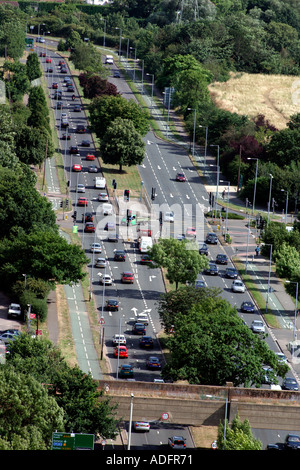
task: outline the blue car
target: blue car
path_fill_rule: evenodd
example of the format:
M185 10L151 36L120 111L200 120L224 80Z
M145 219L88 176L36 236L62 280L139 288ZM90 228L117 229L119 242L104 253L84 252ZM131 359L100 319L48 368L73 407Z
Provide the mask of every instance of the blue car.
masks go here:
M152 356L151 355L147 361L147 368L152 370L161 369L161 364L159 358Z
M253 313L255 310L254 304L252 302L248 301L244 301L241 306L241 311L247 313Z

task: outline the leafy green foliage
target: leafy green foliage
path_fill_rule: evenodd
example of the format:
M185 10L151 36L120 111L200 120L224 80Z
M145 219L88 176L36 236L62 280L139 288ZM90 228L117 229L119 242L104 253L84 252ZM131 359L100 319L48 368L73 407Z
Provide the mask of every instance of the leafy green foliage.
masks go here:
M190 302L188 311L182 314L180 308L174 318L174 333L168 338L167 345L171 352L171 358L162 371L163 377L170 377L174 380L186 380L191 384L224 385L227 381L232 382L234 386L249 386L254 385L258 387L263 383L263 365L269 365L273 370L272 378L277 381L275 375L284 376L288 370L288 366L280 364L275 355L264 340L255 335L243 322L239 317L235 309L226 300L208 295L197 303Z
M99 391L97 383L90 375L82 372L77 366L73 368L69 367L62 357L60 352L49 340L41 338L32 338L27 335L23 335L10 346L10 352L6 368L15 368L19 374L30 377L42 384L47 384L47 388L49 399L54 400L59 410L58 418L63 413L63 420L58 429L70 429L80 433L92 433L107 438L113 438L116 434L116 426L117 422L114 417L115 406L110 404L109 399L103 398L103 392ZM37 418L42 417L44 411L42 407ZM53 432L53 427L49 426L49 433Z
M93 99L89 106L91 127L97 138L101 140L109 127L116 118L121 118L125 120L131 120L138 133L142 136L145 136L149 130L149 116L148 112L144 111L142 107L133 100L127 100L120 95L115 96L109 96L97 97Z
M250 424L248 419L245 419L243 423L237 414L232 421L230 426L227 422L224 442L224 435L225 427L224 423L220 423L218 430L218 437L217 441L218 445L218 449L223 450L262 450L262 445L261 441L256 438L252 433Z
M159 242L153 245L150 255L153 261L153 266L166 268L166 276L171 284L175 283L177 289L180 283L184 284L187 282L194 283L197 278L198 273L208 266L207 258L200 255L196 245L194 247L193 242L185 241L180 241L176 239L169 238L159 239Z
M140 135L134 126L133 122L127 119L124 119L117 117L108 127L100 143L100 151L103 162L107 164L118 165L121 172L123 167L124 166L129 166L141 164L145 155L145 144Z

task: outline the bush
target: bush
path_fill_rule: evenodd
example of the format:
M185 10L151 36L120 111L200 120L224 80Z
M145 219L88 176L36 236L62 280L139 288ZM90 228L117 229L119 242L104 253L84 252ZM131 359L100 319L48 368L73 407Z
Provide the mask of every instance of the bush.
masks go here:
M24 311L29 309L28 308L28 304L32 305L31 306L31 313L33 313L37 316L38 316L40 321L43 322L47 319L47 313L48 309L47 304L47 300L45 299L46 298L42 299L37 298L35 294L31 291L29 290L25 290L21 296L19 302L20 300L21 307Z

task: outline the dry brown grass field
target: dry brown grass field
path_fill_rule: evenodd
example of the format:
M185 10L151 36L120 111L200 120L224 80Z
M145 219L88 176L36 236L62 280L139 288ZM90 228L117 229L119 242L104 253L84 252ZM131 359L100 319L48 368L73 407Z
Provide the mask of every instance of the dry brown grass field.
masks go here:
M264 115L266 119L278 129L285 128L290 116L300 112L300 77L294 76L239 73L231 73L230 79L226 82L215 82L210 85L209 89L212 99L218 107L242 115L246 115L252 118L260 114Z

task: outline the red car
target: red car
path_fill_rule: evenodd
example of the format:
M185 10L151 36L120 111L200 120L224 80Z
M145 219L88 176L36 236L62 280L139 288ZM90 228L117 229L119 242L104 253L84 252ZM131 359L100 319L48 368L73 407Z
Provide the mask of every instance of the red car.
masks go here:
M73 171L76 172L80 172L82 168L81 169L81 165L77 164L76 164L74 165L73 166Z
M89 155L86 155L86 160L93 161L95 160L95 156L91 154L87 154Z
M58 83L56 82L55 81L52 85L52 89L58 89Z
M188 227L186 231L186 237L189 238L196 238L196 229L193 227Z
M93 223L89 222L88 221L85 225L84 232L89 233L94 233L95 231L95 225Z
M186 181L186 177L185 177L184 173L180 172L181 173L177 173L176 177L176 181L184 182Z
M62 140L70 140L71 137L70 134L63 134L62 136Z
M63 65L66 63L62 60L59 61L59 66Z
M46 63L51 63L51 58L47 57L46 59Z
M88 199L84 197L80 197L78 200L77 205L80 206L88 206Z
M121 280L122 283L134 283L134 277L132 272L123 272Z
M114 356L116 357L120 356L118 357L128 358L128 351L126 346L124 346L120 345L122 346L117 346L114 350Z

